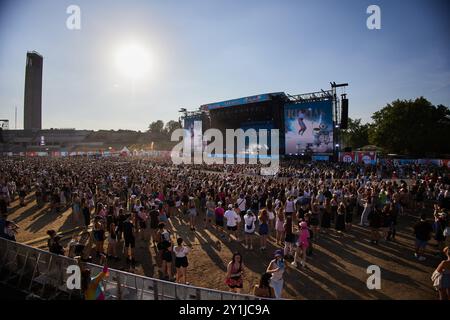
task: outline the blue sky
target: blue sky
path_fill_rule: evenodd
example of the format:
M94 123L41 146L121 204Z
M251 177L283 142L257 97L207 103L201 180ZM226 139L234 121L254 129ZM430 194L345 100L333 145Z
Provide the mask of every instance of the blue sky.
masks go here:
M177 119L179 107L194 109L202 104L268 92L284 91L290 94L304 93L329 88L329 81L348 82L349 112L351 117L369 121L372 113L397 98L408 99L424 96L436 104L450 105L450 1L441 0L391 0L387 1L345 0L288 1L262 0L149 0L145 1L19 0L0 0L0 118L10 119L10 127L14 128L14 106L18 106L18 127L23 128L23 100L25 59L27 50L35 50L44 55L43 113L43 128L74 127L78 129L122 129L145 130L151 121ZM119 73L113 59L118 47L131 41L144 45L152 57L151 73L133 82ZM66 7L76 3L81 9L81 30L66 29ZM377 4L381 9L381 30L370 30L366 28L367 6Z

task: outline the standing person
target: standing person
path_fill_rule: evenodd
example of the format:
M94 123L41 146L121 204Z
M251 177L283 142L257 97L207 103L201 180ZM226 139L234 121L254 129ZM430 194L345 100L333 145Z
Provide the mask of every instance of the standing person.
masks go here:
M313 238L315 241L318 237L319 231L319 214L320 210L319 205L317 202L315 202L312 207L312 208L309 220L310 225L313 231ZM306 213L309 214L309 213L310 212ZM330 218L331 220L331 215Z
M229 241L230 243L232 240L232 236L233 232L235 234L237 230L237 225L240 218L238 214L233 210L233 206L234 205L230 204L227 211L225 212L224 217L226 218L227 222L227 226Z
M332 214L331 210L331 206L329 198L325 198L325 202L322 208L321 209L322 213L320 229L320 233L328 233L328 231L331 226L331 214Z
M159 221L159 213L154 204L151 204L149 213L150 225L151 241L153 242L153 246L157 247L156 246L157 241L158 243L157 237L157 233Z
M439 285L437 288L439 291L439 299L442 300L450 300L450 252L449 247L445 247L443 251L446 257L446 260L441 261L441 262L436 269L435 272L438 273L441 278Z
M267 268L266 272L272 274L271 280L270 281L270 285L274 290L275 295L276 299L281 299L282 295L283 282L283 274L285 270L285 263L283 257L283 250L277 250L274 255L274 259L270 262Z
M364 204L364 208L362 213L361 218L359 225L362 226L368 226L368 218L369 214L373 211L372 202L372 198L373 197L369 196L365 199Z
M131 262L133 264L135 263L134 254L135 242L135 238L134 234L135 226L132 220L132 216L129 212L126 216L125 220L123 224L124 248L127 262Z
M395 241L397 218L399 214L399 206L394 202L390 204L389 217L388 222L389 220L388 230L386 238L387 241Z
M255 285L253 289L253 295L257 296L258 297L269 298L273 298L275 297L275 293L274 289L270 286L270 282L272 275L272 274L265 272L261 277L259 284Z
M210 226L215 213L215 202L214 202L212 197L210 196L207 197L206 206L206 211L205 224L205 228L209 228L207 227Z
M238 242L240 241L242 228L241 227L242 219L244 215L245 211L242 212L242 215L237 203L235 203L234 206L234 211L237 215L237 220L236 224L237 228L235 235Z
M357 208L356 201L356 197L352 194L351 194L348 199L348 202L346 207L345 224L346 230L347 232L351 230L352 228L353 221L353 217Z
M416 239L415 242L415 251L414 256L420 261L426 260L425 256L423 256L426 246L428 242L431 238L431 234L433 230L431 224L426 219L426 215L422 212L420 219L414 226L414 234Z
M244 216L244 226L245 242L244 247L246 247L246 249L253 250L253 245L252 245L254 233L255 233L255 226L256 218L252 211L253 210L247 210L247 212Z
M298 264L298 259L300 259L300 263L302 267L306 268L306 256L307 250L309 246L309 240L310 236L307 224L304 220L298 224L300 228L297 244L297 249L295 253L294 260L294 261L290 264L297 268Z
M108 238L107 258L112 258L116 260L116 261L120 259L118 258L117 253L117 243L118 239L117 232L117 228L115 224L111 223L109 227Z
M382 215L379 208L374 207L370 212L368 216L369 225L371 230L371 234L370 239L371 239L371 243L377 245L379 241L380 237L379 230L382 225Z
M244 264L241 253L235 252L232 257L232 259L229 263L227 267L226 283L229 287L231 292L240 293L243 287Z
M90 224L90 209L88 204L86 198L83 198L81 202L82 213L84 220L84 224L86 230L89 226Z
M285 237L284 230L284 226L285 220L284 211L283 207L280 206L277 211L276 221L275 225L276 231L276 241L277 245L282 245L282 243L284 240L284 235Z
M95 216L94 221L93 234L95 241L96 252L98 257L100 257L104 252L104 248L105 232L103 219L99 216Z
M268 214L266 209L262 209L260 212L258 219L259 221L259 234L261 238L260 239L261 243L260 250L264 250L266 249L267 239L269 232L268 224L269 220Z
M80 221L81 211L81 200L78 194L79 193L74 193L73 201L72 206L72 219L73 223L78 225Z
M289 196L286 202L284 210L285 212L285 216L287 219L291 219L293 214L294 214L295 208L295 204L293 200L293 196Z
M197 214L197 207L194 197L190 197L189 200L188 208L189 212L190 230L193 231L195 231L195 222Z
M342 235L342 232L345 231L345 220L346 208L343 202L340 202L339 206L337 210L337 214L335 224L335 228L338 233Z
M284 224L285 231L285 236L284 257L289 258L287 257L292 257L292 253L294 250L295 240L295 236L293 232L292 223L292 219L286 219L285 223Z
M435 205L434 220L434 238L436 241L438 245L438 255L442 254L443 250L445 246L445 241L446 237L444 235L444 231L446 228L448 223L446 217L447 219L446 213L442 211L439 207L440 206Z
M168 280L172 281L172 244L171 237L169 231L165 227L165 225L162 221L158 226L158 235L159 241L157 245L162 263L162 272L163 276Z
M245 196L242 192L239 196L239 197L236 202L237 205L241 213L242 211L242 213L246 212L246 201Z
M177 242L177 246L174 246L173 250L175 254L176 279L176 283L188 284L186 275L186 271L188 266L188 260L187 256L191 249L183 244L183 239L178 237Z
M219 200L218 205L215 210L215 219L216 227L221 231L223 230L224 222L224 211L225 213L221 200L220 202Z
M275 224L275 212L272 201L269 197L266 202L266 207L268 215L269 221L269 228L271 236L276 235Z
M83 293L84 300L105 300L105 290L102 283L102 280L109 275L108 268L105 264L101 273L94 277L91 277L91 273L90 269L83 269L81 273L81 289Z

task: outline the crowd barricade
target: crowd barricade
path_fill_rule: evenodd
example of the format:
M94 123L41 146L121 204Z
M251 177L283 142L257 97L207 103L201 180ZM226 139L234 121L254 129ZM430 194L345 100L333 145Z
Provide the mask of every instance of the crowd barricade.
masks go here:
M77 289L69 289L67 285L68 278L72 274L67 272L69 265L77 265L77 260L68 257L55 254L23 244L0 238L0 282L5 285L21 291L31 298L50 300L55 299L81 299L81 291ZM261 298L250 295L233 293L188 285L184 285L139 275L115 269L109 269L109 276L104 279L103 283L107 300L257 300ZM101 272L103 267L95 264L87 263L85 265L90 269L93 276Z

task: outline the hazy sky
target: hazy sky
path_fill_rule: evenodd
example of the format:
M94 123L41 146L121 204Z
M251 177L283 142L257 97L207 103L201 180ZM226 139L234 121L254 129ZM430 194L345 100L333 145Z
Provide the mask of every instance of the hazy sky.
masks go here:
M394 99L412 99L422 95L435 104L450 105L450 1L426 0L391 0L387 1L345 0L284 1L266 0L152 0L140 1L22 0L0 1L0 118L10 119L10 127L14 129L14 106L18 106L18 128L23 128L23 100L26 51L36 50L44 56L43 87L43 127L74 127L78 129L126 129L145 130L151 121L177 119L179 107L194 109L202 104L262 93L282 91L291 94L304 93L329 88L329 81L348 82L349 112L351 117L369 120L372 113ZM143 47L152 58L149 74L133 81L120 72L115 59L118 49L131 42ZM76 3L81 9L81 30L66 29L66 7ZM377 4L381 9L381 30L370 30L366 28L367 6Z

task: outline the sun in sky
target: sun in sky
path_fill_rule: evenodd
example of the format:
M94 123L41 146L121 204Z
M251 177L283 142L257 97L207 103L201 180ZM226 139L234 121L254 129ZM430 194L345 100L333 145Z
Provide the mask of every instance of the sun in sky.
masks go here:
M152 59L151 58L150 51L143 44L135 43L129 43L118 47L115 53L115 60L118 71L123 75L134 80L142 78L146 76L149 72L151 68Z

